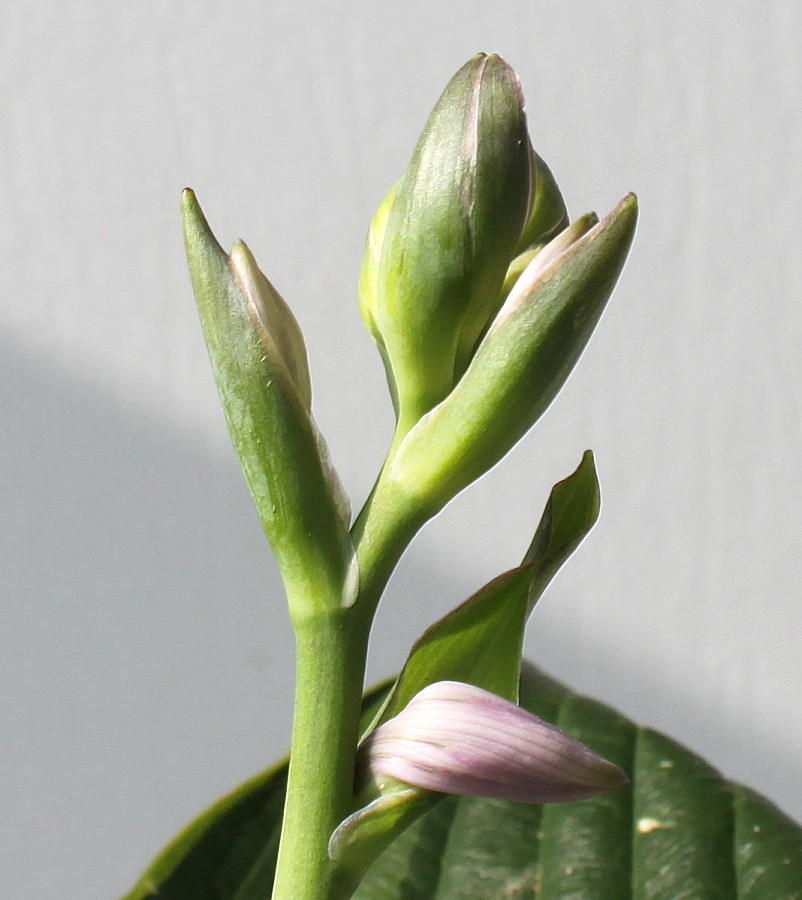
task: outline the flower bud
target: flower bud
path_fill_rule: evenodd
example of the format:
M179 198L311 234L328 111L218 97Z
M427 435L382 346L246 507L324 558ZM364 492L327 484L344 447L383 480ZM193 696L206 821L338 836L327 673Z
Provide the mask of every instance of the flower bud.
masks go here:
M565 203L555 179L549 168L544 161L534 150L530 143L529 148L531 179L534 188L533 195L526 224L521 235L516 253L519 254L532 247L546 243L569 224Z
M524 253L518 258L525 262L518 276L513 282L502 306L488 331L488 335L498 328L501 323L531 295L533 286L551 264L598 223L598 218L595 213L588 213L562 231L547 244L538 249L534 248Z
M301 401L307 410L311 410L311 386L306 349L301 330L296 319L283 299L258 267L252 253L243 241L237 241L230 255L230 265L239 282L246 308L252 320L259 342L274 362L284 364Z
M430 685L418 693L399 715L377 728L362 747L375 782L386 776L418 788L445 793L535 803L579 800L623 787L629 782L624 772L554 726L510 702L477 687L459 682L442 681Z
M501 58L482 54L472 59L455 75L433 109L409 165L391 200L378 260L369 235L366 266L376 272L375 287L362 302L363 317L385 353L397 393L400 418L409 425L446 396L467 365L476 342L497 307L504 278L522 234L530 208L532 188L528 138L519 81L510 67Z
M584 217L535 254L513 286L500 312L477 348L468 369L448 397L418 421L400 443L389 474L403 492L425 504L431 514L497 462L519 440L546 409L571 372L594 329L625 262L637 220L637 201L630 194L598 225L593 216Z
M382 250L389 214L397 189L397 183L386 194L379 205L369 227L360 271L358 292L360 313L365 326L375 341L382 357L395 411L398 415L398 398L393 369L380 331L376 323L376 312L378 299L379 273Z
M215 239L191 190L181 198L187 255L202 326L229 429L266 535L272 546L287 589L292 615L315 613L312 602L346 607L355 600L356 572L354 553L348 530L350 517L347 501L311 413L311 389L303 336L293 314L261 271L244 242L236 243L229 257Z

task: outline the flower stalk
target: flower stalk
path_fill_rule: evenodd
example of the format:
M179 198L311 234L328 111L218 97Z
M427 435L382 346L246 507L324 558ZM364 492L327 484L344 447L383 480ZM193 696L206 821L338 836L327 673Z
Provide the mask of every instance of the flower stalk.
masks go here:
M380 725L359 750L361 702L369 634L376 608L395 565L419 528L461 490L497 462L540 416L567 378L590 337L623 266L635 227L637 204L630 194L601 223L592 212L569 225L565 205L551 172L531 147L518 77L500 57L478 54L457 72L434 107L405 172L383 199L369 229L359 283L360 313L382 356L396 416L395 433L370 497L351 528L349 504L312 415L312 389L303 335L289 308L241 240L228 255L217 242L191 190L184 193L183 214L187 253L201 321L227 422L258 512L283 576L296 643L296 688L289 774L273 900L340 900L351 895L360 876L400 827L426 808L428 791L541 802L576 799L622 786L623 773L562 732L475 685L431 678L401 713ZM507 658L518 664L531 577L528 569L508 607ZM365 792L356 787L358 754L373 779ZM383 796L387 778L410 786Z
M295 620L296 682L288 785L273 895L273 900L317 900L349 895L353 885L344 884L326 851L330 835L351 809L354 772L354 749L358 739L362 690L370 624L351 609L303 621Z

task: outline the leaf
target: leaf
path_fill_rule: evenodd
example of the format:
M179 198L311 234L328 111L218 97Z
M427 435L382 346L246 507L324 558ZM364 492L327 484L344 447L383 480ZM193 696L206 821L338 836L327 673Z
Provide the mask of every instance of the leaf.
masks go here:
M762 900L771 896L779 898L799 898L802 881L802 843L799 826L766 799L742 785L734 785L735 831L735 865L737 880L738 897L744 900Z
M354 897L358 900L489 900L500 897L536 900L715 900L798 900L802 886L802 829L766 800L740 786L729 783L693 753L652 730L636 726L610 708L578 696L527 667L521 685L521 702L539 715L549 716L568 732L627 769L633 785L624 791L575 803L535 806L469 798L449 798L416 822L370 868Z
M517 701L522 647L527 617L558 569L583 539L597 519L600 505L599 489L592 453L587 450L577 470L553 488L534 538L522 564L496 578L433 626L415 643L387 703L366 733L399 713L418 692L437 681L459 681L475 685L510 700ZM387 781L382 797L349 816L333 833L329 853L357 881L379 850L408 826L412 820L443 799L436 794Z
M626 900L716 900L799 900L802 883L802 829L767 800L739 785L730 784L692 752L650 729L638 727L608 707L575 694L530 666L525 666L521 682L520 703L626 767L633 787L618 793L570 804L540 806L470 798L447 798L412 824L371 866L355 895L355 900ZM285 768L281 766L251 780L198 818L154 864L125 900L266 900L270 893Z
M283 810L288 766L285 759L251 778L215 802L185 827L157 856L122 900L145 900L158 897L162 900L265 900L271 893ZM363 700L363 719L370 722L394 683L390 680L381 683L369 691Z
M151 897L166 900L243 900L252 896L263 900L270 895L277 855L287 773L287 762L282 762L247 781L212 805L188 825L164 848L122 900L146 900ZM253 886L254 894L249 893L249 886Z
M380 721L385 721L398 713L416 693L435 681L450 680L471 683L511 700L517 700L522 641L527 617L554 575L591 529L598 517L600 502L599 488L592 452L586 451L577 469L552 489L534 538L520 566L498 577L426 631L414 645Z
M598 519L601 503L598 479L592 452L588 449L583 455L581 463L572 475L557 483L553 488L537 530L523 561L524 565L534 565L538 573L538 589L542 591L563 563L576 549ZM546 580L541 589L541 580Z

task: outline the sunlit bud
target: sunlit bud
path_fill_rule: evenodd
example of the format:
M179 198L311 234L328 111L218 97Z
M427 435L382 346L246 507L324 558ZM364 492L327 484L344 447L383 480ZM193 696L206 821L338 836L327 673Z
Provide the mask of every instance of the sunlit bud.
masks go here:
M501 58L481 54L468 62L452 79L432 111L406 171L395 190L384 226L384 209L380 208L367 244L361 305L364 319L386 354L392 382L397 389L399 416L410 425L447 395L468 363L476 341L497 308L504 279L521 237L531 207L532 173L522 96L516 75Z
M629 782L624 772L551 724L497 696L472 685L450 681L432 683L415 696L399 715L380 726L368 739L363 749L374 781L380 784L383 776L423 789L451 794L540 803L578 800L621 788Z
M432 513L501 459L543 413L567 379L592 334L623 267L634 233L637 216L637 200L630 194L603 220L594 226L595 217L584 217L535 254L512 288L500 313L478 346L465 373L448 396L415 424L399 445L392 464L391 476L404 492L415 497Z
M258 267L250 250L244 242L238 240L230 253L230 264L240 283L248 312L251 316L260 341L266 352L273 355L284 364L301 399L307 409L311 409L311 386L305 345L299 325L286 303Z

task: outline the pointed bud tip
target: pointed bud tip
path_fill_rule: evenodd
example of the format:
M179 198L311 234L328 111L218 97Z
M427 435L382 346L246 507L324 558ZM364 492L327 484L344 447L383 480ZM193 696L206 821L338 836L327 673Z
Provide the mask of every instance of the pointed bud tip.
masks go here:
M637 196L634 192L628 192L614 209L610 215L617 213L624 213L634 218L637 217L639 209L639 204Z
M192 268L192 261L198 254L209 253L220 261L226 260L228 256L215 236L193 190L185 187L181 195L181 215L188 257Z
M187 187L181 193L181 210L183 216L196 216L201 213L199 204L195 193L192 189Z
M624 196L614 208L596 224L586 237L590 240L597 235L607 232L611 235L618 235L618 239L624 239L625 252L627 251L634 236L639 210L638 200L635 194L631 192Z
M200 218L204 218L201 208L195 193L191 188L187 187L181 193L181 210L184 217Z
M257 267L255 259L247 244L241 239L237 239L233 245L229 255L233 263L237 268L248 267Z

